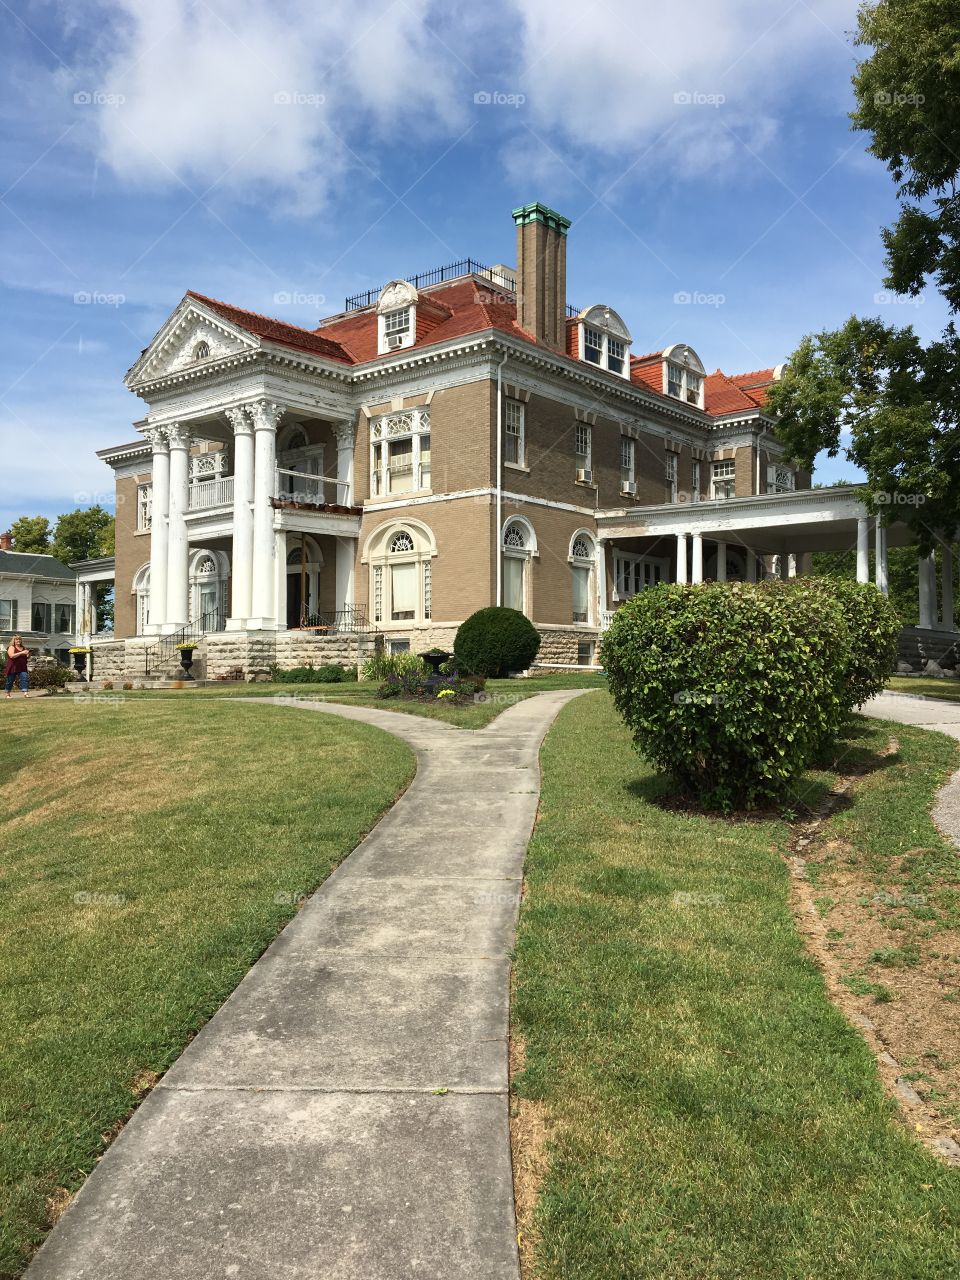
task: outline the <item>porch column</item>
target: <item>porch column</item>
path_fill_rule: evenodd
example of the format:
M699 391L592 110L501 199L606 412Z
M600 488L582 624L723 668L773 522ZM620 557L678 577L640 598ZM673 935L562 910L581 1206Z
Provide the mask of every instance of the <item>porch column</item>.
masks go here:
M282 407L271 401L263 400L255 403L251 409L254 428L253 566L251 614L254 629L273 629L276 625L274 514L272 503L276 479L276 429L283 412Z
M727 545L725 541L716 541L716 581L721 582L727 582Z
M945 543L942 548L941 555L941 624L944 629L955 630L954 604L954 557L951 543Z
M787 575L788 579L796 578L798 569L797 566L797 557L795 553L789 553L787 556Z
M875 586L885 595L889 594L887 554L887 530L878 515L875 521Z
M869 524L866 516L857 519L857 544L856 577L858 583L869 583Z
M337 448L337 481L335 502L349 506L354 504L353 485L353 471L356 430L354 421L345 421L333 425Z
M936 561L934 552L919 559L919 627L927 629L933 629L937 623Z
M745 554L746 562L746 569L747 581L755 583L758 577L757 558L756 553L751 549L747 549Z
M677 546L676 551L676 583L687 583L687 538L686 534L677 534L676 537Z
M227 630L242 630L251 614L253 534L253 483L254 479L253 426L247 409L241 406L225 410L234 438L234 492L233 501L230 617L227 622Z
M164 629L169 632L188 625L189 619L189 553L187 528L185 519L188 503L190 434L188 430L178 423L166 427L170 453L169 466L169 524L168 528L166 614L163 625Z
M356 540L339 536L336 540L336 562L335 607L338 612L348 608L354 604L354 572Z
M691 579L693 583L703 583L703 542L701 533L693 533L692 538L692 572Z
M276 607L277 613L276 620L278 630L285 630L287 626L287 534L285 530L279 528L275 533L276 596Z
M170 455L166 432L161 427L146 427L143 433L150 442L152 450L152 476L149 590L147 634L158 634L167 618L167 576Z

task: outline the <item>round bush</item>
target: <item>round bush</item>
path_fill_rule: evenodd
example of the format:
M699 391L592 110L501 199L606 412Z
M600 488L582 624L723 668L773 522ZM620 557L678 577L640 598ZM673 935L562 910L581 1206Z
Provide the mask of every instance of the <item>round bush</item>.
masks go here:
M535 658L540 646L540 636L525 614L509 608L493 606L479 610L466 619L459 628L454 643L454 655L459 669L479 676L494 677L527 669Z
M849 636L849 655L843 679L841 695L850 711L882 691L896 667L898 639L902 624L898 613L887 597L872 584L830 576L816 577L800 577L793 580L794 590L825 592L838 602L844 612Z
M755 807L781 798L793 780L838 729L848 709L841 695L850 648L842 606L829 592L795 590L792 583L772 583L668 584L640 594L620 607L602 641L602 658L614 700L641 753L675 779L683 792L712 808Z
M30 688L34 690L49 689L57 690L63 688L74 675L73 670L53 660L40 659L36 661L29 673L29 680Z

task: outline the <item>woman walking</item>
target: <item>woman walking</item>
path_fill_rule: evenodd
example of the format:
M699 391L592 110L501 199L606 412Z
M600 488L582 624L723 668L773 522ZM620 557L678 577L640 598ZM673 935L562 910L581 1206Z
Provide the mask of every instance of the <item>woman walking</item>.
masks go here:
M5 684L6 698L10 698L14 683L18 680L21 692L28 697L28 677L27 666L30 655L30 651L23 646L22 638L18 635L14 635L7 651L7 660L5 670Z

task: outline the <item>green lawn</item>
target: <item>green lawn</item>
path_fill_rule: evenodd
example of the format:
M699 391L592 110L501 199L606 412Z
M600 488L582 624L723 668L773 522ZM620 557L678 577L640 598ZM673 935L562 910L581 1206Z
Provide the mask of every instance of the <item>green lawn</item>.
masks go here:
M388 711L437 719L456 726L471 729L482 728L509 706L542 691L606 687L606 676L597 673L573 672L574 673L488 681L484 694L466 705L450 707L443 699L427 703L414 700L377 698L378 682L319 684L258 683L244 685L208 686L179 690L112 691L99 696L139 700L201 699L233 697L270 697L278 695L372 707Z
M151 700L143 695L117 703L48 698L0 705L0 815L4 823L0 901L0 1279L16 1277L48 1224L49 1209L77 1187L145 1087L179 1055L189 1037L208 1019L298 907L400 793L414 772L413 752L380 730L327 717L190 697Z
M779 819L740 822L691 816L657 805L666 787L637 756L605 693L579 698L562 711L542 750L544 781L538 826L528 854L526 890L515 960L514 1033L526 1046L526 1066L514 1080L521 1134L546 1119L545 1177L531 1230L522 1222L530 1275L539 1280L853 1280L942 1280L960 1275L960 1171L950 1170L910 1136L881 1087L870 1049L827 997L821 972L806 951L791 914L789 875L781 855L790 829ZM905 774L877 769L867 799L834 819L880 855L899 839L913 845L937 840L925 811L957 747L935 737L930 764L917 749ZM843 766L866 762L887 740L890 726L858 720ZM821 775L802 790L798 806L824 792ZM903 743L921 744L924 734L896 726Z
M889 691L937 698L950 701L960 701L960 681L952 679L938 679L919 677L891 677L887 686Z

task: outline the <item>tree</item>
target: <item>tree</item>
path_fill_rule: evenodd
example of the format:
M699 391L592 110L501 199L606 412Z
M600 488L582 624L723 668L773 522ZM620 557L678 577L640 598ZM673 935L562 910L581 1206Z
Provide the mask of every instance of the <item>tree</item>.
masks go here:
M11 524L10 530L12 537L13 549L18 552L37 553L50 553L50 521L44 516L21 516Z
M885 162L897 185L902 212L894 226L883 231L889 286L899 293L917 295L931 276L955 313L960 307L960 195L956 189L960 167L960 56L956 0L881 0L860 6L856 45L872 47L872 54L858 66L853 83L858 106L851 117L855 126L872 134L869 151Z
M79 509L59 516L55 528L51 550L63 563L68 564L74 561L112 555L114 550L115 517L98 505L86 509Z
M912 329L889 326L878 319L851 317L842 329L805 336L788 363L781 380L770 389L766 406L790 455L804 470L812 467L816 455L824 449L831 458L841 453L865 471L867 508L888 518L894 515L910 527L923 552L931 550L942 533L952 538L960 524L960 422L955 390L960 369L960 343L951 325L940 340L924 348Z

